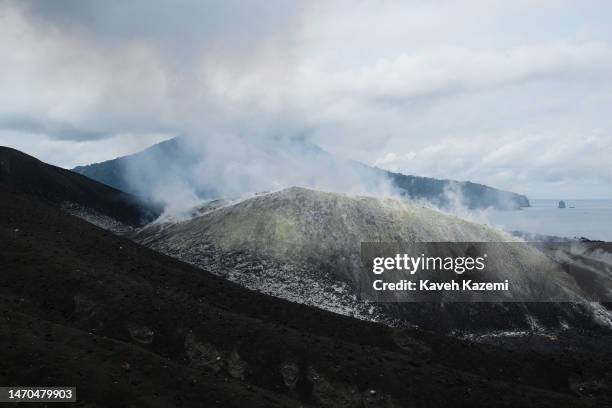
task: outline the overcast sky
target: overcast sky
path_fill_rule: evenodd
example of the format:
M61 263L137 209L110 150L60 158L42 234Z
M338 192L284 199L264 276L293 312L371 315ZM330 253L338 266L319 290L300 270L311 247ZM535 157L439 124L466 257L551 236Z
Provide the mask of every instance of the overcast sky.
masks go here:
M212 135L230 133L253 138L303 135L332 153L407 174L475 181L541 198L612 198L612 1L537 0L409 1L329 1L239 0L205 1L103 0L0 1L0 144L15 147L50 163L67 167L105 160L136 151L177 134L205 139Z

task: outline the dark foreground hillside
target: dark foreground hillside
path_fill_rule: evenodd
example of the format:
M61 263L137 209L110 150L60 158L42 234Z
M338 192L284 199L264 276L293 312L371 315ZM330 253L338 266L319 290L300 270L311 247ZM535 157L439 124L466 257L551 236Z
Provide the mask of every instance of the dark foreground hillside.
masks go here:
M611 403L612 361L608 355L577 352L541 353L530 351L512 351L461 342L423 332L398 330L337 315L252 292L173 259L147 249L34 200L0 186L0 385L75 385L80 406L179 406L262 407L285 406L372 407L438 407L458 406L555 407L606 406Z
M17 150L0 145L0 183L20 192L26 192L54 206L63 206L67 205L85 208L123 223L134 226L141 225L156 218L159 214L159 209L153 207L134 196L123 192L71 171L47 164L35 158Z

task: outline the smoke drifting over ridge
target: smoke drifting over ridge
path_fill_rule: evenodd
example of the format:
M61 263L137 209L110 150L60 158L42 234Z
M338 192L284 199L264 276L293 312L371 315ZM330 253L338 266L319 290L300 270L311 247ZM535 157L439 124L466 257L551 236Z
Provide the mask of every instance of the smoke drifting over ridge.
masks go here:
M185 136L168 140L134 155L112 161L76 168L78 172L123 190L145 197L165 206L163 218L184 219L198 215L200 206L205 200L220 199L227 204L235 203L258 193L271 192L295 186L321 191L340 193L351 196L392 197L401 200L409 199L422 207L428 207L475 222L493 225L488 218L487 208L515 209L528 204L526 197L484 186L450 180L439 180L395 174L332 155L301 137L240 138L229 135L190 138Z
M177 134L208 138L228 135L238 141L268 133L290 138L300 134L333 154L401 173L471 181L537 197L606 197L610 190L610 116L606 109L610 102L612 50L609 26L610 5L599 3L587 8L561 0L542 2L488 2L485 8L480 0L461 2L389 1L333 2L146 0L87 2L70 0L0 0L0 89L0 142L62 167L69 168L129 154Z
M385 197L400 194L384 173L354 162L337 158L299 137L242 137L229 134L203 137L182 136L154 147L152 152L133 156L124 164L130 188L164 205L166 209L166 215L178 216L207 199L243 199L258 193L275 191L294 186L339 193Z
M95 88L96 94L92 100L66 99L62 105L80 104L83 114L73 118L63 118L61 112L50 117L45 106L40 107L41 113L27 118L18 110L5 116L5 124L28 123L30 129L42 129L54 138L87 139L89 134L104 135L121 132L144 133L153 132L181 136L174 152L176 163L161 162L159 157L140 156L128 164L126 170L132 188L164 204L170 213L177 213L196 205L201 199L224 197L234 198L296 185L324 190L360 194L388 195L392 188L385 178L329 156L308 143L305 131L311 124L308 116L291 96L295 71L295 54L301 50L300 37L306 4L280 1L261 2L253 1L159 1L153 7L146 1L91 3L67 0L54 3L33 0L22 2L1 2L7 21L14 34L26 33L33 43L44 35L49 39L35 56L41 59L40 67L74 77L86 77L83 86ZM76 57L76 68L63 68L67 61ZM52 130L67 128L69 122L71 133Z
M10 31L34 42L45 35L48 39L33 58L40 59L38 67L65 75L64 88L71 88L74 77L84 77L83 86L95 91L92 99L67 98L63 100L64 111L79 104L81 114L66 118L61 111L55 114L44 106L27 118L19 108L5 115L4 124L28 123L30 129L41 130L56 139L86 140L90 134L103 136L125 132L146 134L152 132L181 136L175 152L177 163L160 162L158 157L141 156L127 164L126 172L132 188L165 205L168 212L175 214L194 206L202 199L224 197L234 198L295 185L325 190L361 194L387 194L392 189L385 178L332 158L307 143L303 131L311 125L308 116L291 96L295 75L295 54L301 50L300 36L306 4L280 1L261 2L253 1L159 1L153 7L146 1L91 3L67 0L54 3L33 0L1 3ZM70 127L71 132L53 131ZM66 62L76 59L74 68ZM40 81L46 80L41 72Z

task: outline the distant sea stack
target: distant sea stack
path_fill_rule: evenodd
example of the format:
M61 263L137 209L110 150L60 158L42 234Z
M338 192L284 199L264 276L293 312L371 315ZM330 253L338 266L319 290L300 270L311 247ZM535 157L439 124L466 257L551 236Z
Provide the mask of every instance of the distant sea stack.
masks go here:
M560 200L558 204L558 208L562 209L566 208L566 205L565 201L561 200Z

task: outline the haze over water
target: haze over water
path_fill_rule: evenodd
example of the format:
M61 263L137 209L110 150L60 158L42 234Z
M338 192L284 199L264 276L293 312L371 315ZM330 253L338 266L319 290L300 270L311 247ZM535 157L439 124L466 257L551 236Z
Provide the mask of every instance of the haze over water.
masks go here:
M490 224L508 231L522 231L540 234L564 237L584 237L595 240L612 241L612 200L564 199L567 208L563 209L557 208L559 199L531 199L531 208L526 208L519 211L488 210L486 214Z

